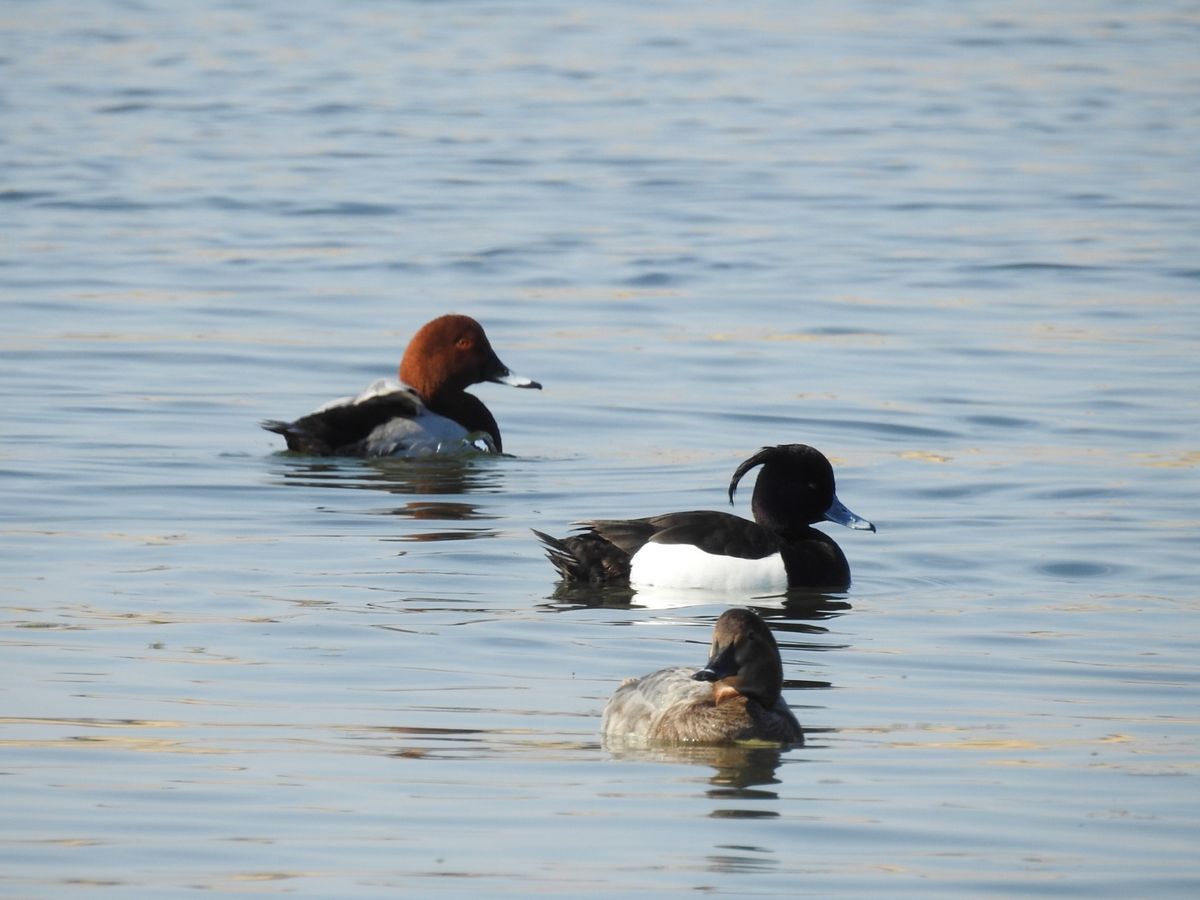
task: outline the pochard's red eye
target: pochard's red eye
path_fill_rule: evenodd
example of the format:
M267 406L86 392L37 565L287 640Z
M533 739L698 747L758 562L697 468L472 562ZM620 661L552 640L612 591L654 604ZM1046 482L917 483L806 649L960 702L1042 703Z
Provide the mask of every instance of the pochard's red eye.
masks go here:
M466 351L473 349L473 340L469 337L462 337L457 340L456 344L457 350Z

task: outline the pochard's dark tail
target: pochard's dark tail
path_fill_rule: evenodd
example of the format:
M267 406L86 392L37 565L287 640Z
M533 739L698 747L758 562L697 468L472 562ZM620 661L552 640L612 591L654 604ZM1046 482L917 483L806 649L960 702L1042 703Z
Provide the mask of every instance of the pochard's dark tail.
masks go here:
M289 451L303 453L311 455L329 455L331 451L326 442L310 434L303 427L303 419L296 422L286 422L279 420L262 420L259 424L264 429L270 432L278 434L284 437Z

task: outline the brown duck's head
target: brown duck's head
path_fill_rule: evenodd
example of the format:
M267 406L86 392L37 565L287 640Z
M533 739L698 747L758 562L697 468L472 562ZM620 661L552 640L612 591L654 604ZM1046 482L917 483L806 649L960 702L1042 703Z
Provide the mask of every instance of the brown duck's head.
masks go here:
M709 659L705 667L694 673L694 680L713 682L715 696L718 703L736 693L753 699L770 709L779 699L783 683L782 664L777 644L770 630L758 615L749 609L733 608L724 612L715 623Z

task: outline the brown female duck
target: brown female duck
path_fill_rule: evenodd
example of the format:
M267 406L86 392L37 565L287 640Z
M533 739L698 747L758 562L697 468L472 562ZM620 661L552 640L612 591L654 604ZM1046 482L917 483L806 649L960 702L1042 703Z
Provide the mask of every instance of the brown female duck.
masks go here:
M610 699L603 713L603 734L610 738L633 738L656 742L717 744L751 740L803 744L802 729L781 695L784 674L777 644L767 625L751 610L733 607L722 614L715 623L709 661L700 671L684 667L664 669L639 678L626 679Z

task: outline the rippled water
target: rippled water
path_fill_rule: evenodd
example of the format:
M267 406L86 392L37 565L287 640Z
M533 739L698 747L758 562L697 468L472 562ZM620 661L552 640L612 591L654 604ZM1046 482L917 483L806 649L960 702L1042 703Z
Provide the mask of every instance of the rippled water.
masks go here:
M0 9L0 283L3 287L0 603L0 892L14 896L567 894L1195 896L1196 892L1198 490L1200 9L1195 3L829 4L279 3L13 2ZM876 535L837 530L856 580L845 594L757 602L781 640L789 700L809 735L805 749L609 751L598 738L600 708L622 676L702 662L712 621L734 597L662 598L559 590L529 528L562 533L573 519L722 505L730 472L761 444L811 442L836 460L841 499L880 526ZM482 386L512 457L418 464L289 458L256 421L292 417L391 373L410 333L450 309L478 316L507 365L546 384L542 394Z

